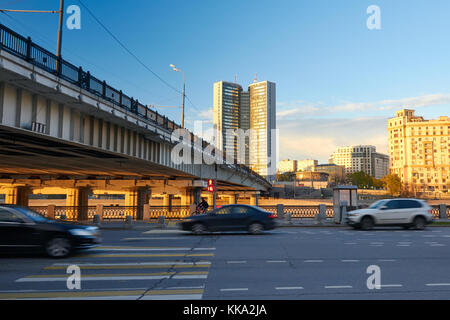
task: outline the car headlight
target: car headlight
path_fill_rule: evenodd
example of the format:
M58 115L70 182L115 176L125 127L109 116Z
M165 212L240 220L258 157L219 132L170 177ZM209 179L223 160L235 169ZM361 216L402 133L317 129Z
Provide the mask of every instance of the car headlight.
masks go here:
M68 231L73 235L80 236L93 236L94 234L94 232L86 229L72 229Z

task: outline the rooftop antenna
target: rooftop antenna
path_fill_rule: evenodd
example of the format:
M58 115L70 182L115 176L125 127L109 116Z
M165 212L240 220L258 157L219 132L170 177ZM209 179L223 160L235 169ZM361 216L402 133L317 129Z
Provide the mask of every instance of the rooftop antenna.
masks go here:
M254 83L257 83L258 82L257 77L257 73L255 73Z
M237 75L234 75L234 83L237 84Z

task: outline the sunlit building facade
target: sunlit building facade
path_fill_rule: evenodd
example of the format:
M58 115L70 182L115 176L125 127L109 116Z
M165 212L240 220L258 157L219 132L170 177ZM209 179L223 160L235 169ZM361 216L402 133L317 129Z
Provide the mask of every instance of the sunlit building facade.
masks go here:
M448 193L450 188L450 155L449 151L450 147L450 118L447 116L442 116L435 120L424 120L424 117L415 116L415 110L404 109L396 112L396 116L388 120L388 132L390 161L390 172L399 176L406 188L413 192L421 192Z
M388 173L389 167L389 156L387 155L376 152L376 147L369 145L359 145L355 146L338 147L336 151L331 156L328 163L330 163L345 167L345 174L350 174L361 171L375 178L380 179Z
M250 168L262 176L269 177L269 180L274 180L277 166L276 159L276 140L274 136L276 127L276 88L275 83L267 81L253 83L249 85L250 103L250 127L253 131L250 146Z
M222 81L214 83L213 123L217 138L216 146L228 154L232 153L234 158L239 162L247 165L257 173L272 180L275 178L277 165L276 160L276 140L273 134L273 129L276 129L276 84L268 81L256 82L249 85L248 91L243 91L240 84ZM241 134L245 133L241 140L229 132L240 129Z

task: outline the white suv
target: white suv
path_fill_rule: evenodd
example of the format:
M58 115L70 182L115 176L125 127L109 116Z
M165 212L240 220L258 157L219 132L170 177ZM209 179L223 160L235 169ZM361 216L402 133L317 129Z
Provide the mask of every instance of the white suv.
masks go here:
M401 226L406 229L413 227L420 230L424 229L426 225L432 223L433 217L431 213L432 208L423 200L413 199L405 199L400 198L396 199L392 199L380 200L374 203L368 208L352 211L347 214L347 224L357 229L362 229L367 230L371 229L375 226Z

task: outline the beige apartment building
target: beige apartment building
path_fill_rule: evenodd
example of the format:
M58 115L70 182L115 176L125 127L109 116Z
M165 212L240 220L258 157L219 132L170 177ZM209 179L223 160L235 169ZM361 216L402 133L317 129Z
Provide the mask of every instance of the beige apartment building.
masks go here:
M389 173L389 156L381 153L376 152L376 147L369 145L358 145L352 146L338 147L336 151L330 156L329 163L345 167L345 174L349 174L361 171L377 179L380 179Z
M297 171L310 171L314 166L318 165L318 160L311 159L307 159L305 160L298 160L297 163Z
M415 116L415 110L404 109L396 112L396 117L392 118L388 120L388 128L389 150L391 160L390 167L390 172L399 176L407 189L413 192L423 192L448 193L450 186L450 155L449 151L450 147L450 118L447 116L442 116L435 120L424 120L424 117Z
M283 160L278 163L278 172L281 173L292 172L296 172L297 170L297 160L293 160L288 159L284 160Z

